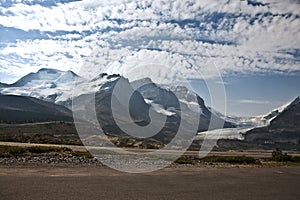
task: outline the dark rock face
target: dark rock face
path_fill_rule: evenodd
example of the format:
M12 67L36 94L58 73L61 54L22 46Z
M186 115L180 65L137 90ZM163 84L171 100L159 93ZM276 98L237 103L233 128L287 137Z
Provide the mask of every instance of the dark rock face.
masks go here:
M150 120L149 113L150 105L145 102L143 97L138 91L134 91L127 79L120 77L120 78L112 82L107 83L102 86L102 88L107 88L99 91L95 96L95 101L97 117L100 124L105 134L113 136L123 136L128 137L129 135L120 129L116 123L114 118L117 118L122 124L131 123L131 120L135 123L140 126L145 126L149 124ZM176 117L168 117L164 127L163 127L161 131L151 138L168 143L173 137L176 133L176 129L178 129L178 120L179 119L175 120ZM134 93L130 98L129 105L129 111L131 119L124 118L125 114L127 111L126 109L127 105L123 105L113 94L114 87L118 81L122 86L122 92L127 93ZM113 116L111 103L113 100L115 108L117 110L117 116Z
M186 103L190 102L194 103L201 110L198 117L200 119L199 122L198 132L204 131L208 130L211 118L212 118L219 123L224 123L224 128L232 128L236 127L235 124L226 121L224 122L218 117L212 114L210 110L206 106L203 99L198 95L193 93L184 86L178 86L172 87L172 91L161 87L152 82L150 78L139 80L131 83L135 88L137 84L138 86L137 82L141 82L146 84L136 89L141 93L144 98L151 100L155 103L161 105L166 109L175 109L175 112L179 113L181 110L181 106L183 106L183 109L189 109L187 104ZM179 100L183 100L185 103L179 103Z
M300 129L300 97L299 97L293 101L283 112L274 119L271 122L269 128L272 129Z
M0 95L0 121L6 123L17 123L36 122L59 121L71 121L73 120L71 111L63 106L56 105L56 104L37 99L32 97L28 97L9 95Z
M267 146L273 148L280 147L285 148L289 145L289 148L300 149L300 99L299 97L294 101L281 113L271 121L269 126L265 127L257 128L251 130L247 132L245 136L245 140L262 146Z
M0 82L0 88L3 87L8 87L10 85L3 83Z
M145 97L145 98L153 101L153 102L161 105L166 109L170 107L172 107L178 110L180 110L180 106L178 100L176 96L173 92L170 91L159 87L155 84L151 82L136 89Z

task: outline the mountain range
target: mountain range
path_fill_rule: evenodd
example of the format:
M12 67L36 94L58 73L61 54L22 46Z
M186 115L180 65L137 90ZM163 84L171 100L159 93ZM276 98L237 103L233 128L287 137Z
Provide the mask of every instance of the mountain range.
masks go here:
M186 119L187 124L195 120L199 121L197 132L207 131L211 118L220 122L224 121L224 128L249 128L250 130L243 133L244 141L264 146L268 145L272 147L279 143L299 145L300 141L299 115L300 99L299 97L292 102L272 111L266 115L247 118L243 117L225 116L212 108L206 106L204 100L198 95L184 86L164 86L154 83L149 77L131 82L124 77L116 74L110 75L103 73L88 81L71 71L62 71L42 68L38 72L29 74L12 84L8 84L0 83L0 121L6 123L18 123L52 121L72 121L72 115L71 109L83 112L82 119L91 120L83 113L92 102L90 96L93 91L95 94L95 105L97 118L105 134L113 136L128 136L118 125L115 120L116 117L122 124L128 124L132 121L141 126L145 126L150 123L149 113L152 112L159 118L166 117L166 121L162 129L152 138L167 144L175 135L181 122L181 109L187 109L190 114ZM132 93L129 103L130 120L126 115L128 105L124 105L118 100L113 92L118 81L122 83L122 93ZM114 105L118 115L114 117L111 102L115 102ZM72 108L72 99L81 102ZM77 88L75 94L73 90L75 87ZM198 108L200 112L193 112Z
M111 135L127 135L118 126L113 119L111 102L116 96L112 93L117 82L122 81L122 91L124 94L133 92L130 102L130 115L131 119L126 118L124 114L127 106L117 101L118 113L118 117L125 124L132 120L137 124L144 126L150 123L149 112L151 111L159 118L166 117L166 122L161 130L154 138L162 141L171 139L177 131L181 122L181 110L184 109L190 112L186 121L188 123L195 121L199 121L197 132L208 130L211 118L213 118L221 123L224 121L209 110L206 106L203 99L199 96L183 86L175 86L172 90L154 83L149 78L138 80L131 82L123 76L117 75L100 74L91 80L87 81L70 71L62 71L51 69L41 69L37 72L28 74L13 84L1 84L0 91L3 97L6 95L13 95L23 97L24 103L18 103L26 107L27 103L25 97L35 98L48 103L50 105L64 106L69 109L72 108L72 99L76 99L77 102L81 100L80 107L73 107L73 109L78 110L83 109L83 114L86 106L93 102L86 102L86 98L91 92L95 92L96 111L99 122L106 134ZM233 123L225 121L224 128L232 128L236 126ZM140 87L134 88L145 80L147 83ZM89 120L86 116L82 115L82 119ZM35 110L41 110L37 104ZM77 88L75 94L73 91L75 86ZM198 107L199 113L195 112Z

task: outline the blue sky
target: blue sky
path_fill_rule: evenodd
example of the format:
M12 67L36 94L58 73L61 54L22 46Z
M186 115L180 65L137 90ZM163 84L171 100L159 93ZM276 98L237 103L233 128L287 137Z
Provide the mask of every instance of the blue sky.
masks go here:
M228 113L245 116L262 114L300 95L299 82L300 60L300 0L237 0L233 1L205 0L57 0L0 0L0 82L11 83L30 72L34 72L41 68L53 68L63 70L71 70L82 75L91 76L102 72L123 74L134 73L134 77L139 77L156 74L160 74L162 79L172 82L183 74L185 79L215 79L219 73L224 77L227 96ZM166 69L172 66L172 70L158 71L154 68L148 66L159 65ZM201 84L193 83L198 91L203 94L204 99L209 100L203 92ZM137 65L147 70L134 70Z
M252 116L263 115L269 112L274 109L293 101L296 97L300 96L300 72L292 74L258 74L238 75L226 77L223 78L225 85L226 94L227 98L227 114L231 115L240 116ZM210 105L210 96L208 90L206 86L205 81L201 80L192 80L192 86L198 94L204 98L207 105Z

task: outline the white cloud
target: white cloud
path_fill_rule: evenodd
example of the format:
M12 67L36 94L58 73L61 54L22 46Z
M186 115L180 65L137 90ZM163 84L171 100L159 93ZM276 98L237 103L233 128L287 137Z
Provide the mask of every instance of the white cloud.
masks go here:
M199 71L205 77L215 77L215 65L224 74L233 72L244 73L258 72L265 73L287 73L300 70L299 55L294 50L300 50L300 28L299 24L300 6L296 1L284 1L264 0L260 6L253 6L246 1L178 0L153 0L95 1L89 0L87 1L73 2L51 6L44 6L40 4L31 5L17 2L7 7L0 7L0 25L1 34L5 34L4 29L11 27L25 31L38 30L45 38L21 39L17 41L2 41L0 35L0 72L16 77L23 75L30 71L35 71L41 67L48 67L66 70L71 69L78 73L82 66L89 67L88 71L93 75L97 72L127 73L135 66L159 63L165 66L172 67L174 72L180 72L191 78L200 78ZM97 63L97 69L85 62L87 57L93 52L102 56L92 63ZM141 69L141 73L154 73L155 69L146 72Z
M260 100L250 99L240 99L242 100L238 100L237 103L246 104L270 104L274 102Z

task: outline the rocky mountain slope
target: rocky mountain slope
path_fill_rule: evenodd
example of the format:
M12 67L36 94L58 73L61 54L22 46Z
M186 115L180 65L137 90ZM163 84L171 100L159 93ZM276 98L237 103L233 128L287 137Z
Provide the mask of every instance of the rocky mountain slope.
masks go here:
M271 120L269 125L265 127L256 128L249 131L245 134L245 141L255 143L262 146L267 146L272 147L281 146L284 148L285 146L296 147L300 147L300 97L297 97L294 101L282 108L281 112L275 117Z
M31 123L36 122L59 121L72 121L72 112L68 109L63 106L57 105L56 104L31 97L18 96L12 95L4 95L0 94L0 123Z

